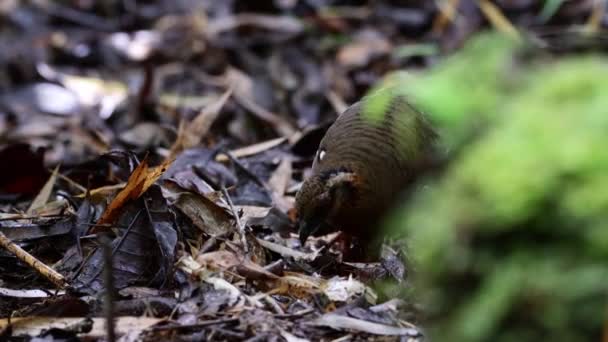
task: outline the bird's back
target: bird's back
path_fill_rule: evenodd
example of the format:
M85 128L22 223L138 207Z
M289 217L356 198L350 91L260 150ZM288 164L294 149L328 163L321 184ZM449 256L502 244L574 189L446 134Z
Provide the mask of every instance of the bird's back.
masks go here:
M353 171L361 178L360 201L376 203L380 206L384 206L394 198L411 179L420 159L435 138L435 134L420 112L410 105L403 96L394 96L381 108L371 108L367 106L369 98L355 104L340 115L321 141L318 154L313 165L313 172L319 174L341 169Z

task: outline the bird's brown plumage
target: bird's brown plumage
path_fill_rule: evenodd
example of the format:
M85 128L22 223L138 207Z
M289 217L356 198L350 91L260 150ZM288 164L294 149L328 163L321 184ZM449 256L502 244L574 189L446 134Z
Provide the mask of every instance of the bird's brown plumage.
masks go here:
M389 101L381 109L382 113L375 113L367 106L369 98L355 104L342 113L328 130L321 142L313 163L312 176L305 181L296 197L296 206L300 222L300 238L305 241L307 236L314 233L324 224L358 236L368 236L377 228L372 226L413 178L420 163L428 156L436 136L422 114L410 105L402 95L391 96Z

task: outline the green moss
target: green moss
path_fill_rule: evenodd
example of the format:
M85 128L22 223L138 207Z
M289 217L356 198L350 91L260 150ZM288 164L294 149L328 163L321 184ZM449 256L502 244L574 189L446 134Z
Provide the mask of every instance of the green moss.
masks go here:
M603 56L582 55L550 60L543 58L515 63L516 45L484 35L427 75L409 76L401 79L416 104L425 110L442 131L445 145L458 152L439 178L429 181L431 185L415 194L389 221L389 225L397 234L408 239L407 254L412 257L417 272L414 276L417 298L425 302L433 323L431 330L435 340L472 341L507 341L536 340L566 341L599 339L605 319L608 276L608 84L608 63Z

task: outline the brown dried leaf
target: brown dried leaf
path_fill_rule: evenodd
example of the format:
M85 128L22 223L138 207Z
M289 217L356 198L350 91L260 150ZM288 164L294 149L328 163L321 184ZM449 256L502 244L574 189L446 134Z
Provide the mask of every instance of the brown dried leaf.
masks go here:
M165 181L162 187L163 196L169 200L181 211L192 220L197 227L210 236L216 236L221 235L235 231L234 223L230 214L227 210L205 196L185 191L172 181Z
M43 208L48 201L50 197L57 178L59 166L57 166L53 171L51 175L47 181L33 201L27 211L27 215L34 215L39 209Z
M280 278L276 288L271 293L284 294L288 294L291 296L298 298L307 298L316 293L319 293L320 278L317 278L298 273L287 272L284 276Z
M97 223L97 227L92 230L94 232L98 230L101 225L113 223L119 215L124 204L133 199L139 198L167 169L174 160L167 160L157 167L150 168L148 167L147 156L137 167L130 176L125 187L120 191L108 206Z
M290 158L284 157L268 181L268 186L276 195L281 196L285 193L291 179L292 171L292 164Z
M279 165L272 175L268 182L268 185L272 192L274 204L277 208L283 212L287 212L294 205L293 198L288 198L284 196L292 176L292 164L290 158L284 157Z
M234 88L230 88L216 100L208 105L203 109L198 114L183 131L184 137L182 142L183 144L182 148L185 149L193 147L199 144L201 140L208 132L213 123L219 115L223 107L232 94Z

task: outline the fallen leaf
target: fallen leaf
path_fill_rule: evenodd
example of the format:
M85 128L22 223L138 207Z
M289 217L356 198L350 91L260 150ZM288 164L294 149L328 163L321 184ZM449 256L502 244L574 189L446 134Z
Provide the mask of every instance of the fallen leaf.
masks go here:
M161 188L164 196L183 213L191 219L194 225L210 236L215 236L222 235L235 231L234 223L230 214L227 210L205 196L187 191L185 191L173 182L166 180Z
M146 157L135 169L130 176L125 187L120 191L108 206L97 223L97 227L92 228L92 232L96 232L100 226L113 223L116 219L125 203L131 200L138 198L165 172L172 162L172 160L167 160L157 167L149 168Z
M359 281L352 278L352 276L348 276L350 277L346 279L339 277L334 277L330 279L325 283L321 287L324 293L330 300L335 301L340 301L345 302L363 293L367 290L371 291L371 289L367 288L364 284Z
M226 92L219 97L216 101L210 104L203 109L199 113L190 123L185 129L184 133L185 137L183 141L183 148L189 148L198 145L203 137L205 137L212 125L219 115L223 107L232 94L234 88L229 88Z
M309 323L312 325L329 327L338 330L348 330L364 332L375 335L381 335L417 337L421 336L421 333L416 329L399 327L365 321L363 320L331 313L321 316Z
M53 171L51 175L47 181L33 201L27 211L27 215L35 215L36 211L44 207L48 201L51 195L53 187L54 187L57 177L59 166L57 166Z

